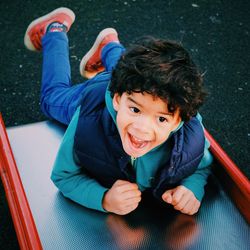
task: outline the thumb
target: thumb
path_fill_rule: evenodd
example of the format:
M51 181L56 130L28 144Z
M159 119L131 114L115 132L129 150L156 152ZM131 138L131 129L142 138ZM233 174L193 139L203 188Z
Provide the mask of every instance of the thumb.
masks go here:
M173 189L169 190L168 190L162 195L162 199L166 202L170 204L172 203L172 201Z

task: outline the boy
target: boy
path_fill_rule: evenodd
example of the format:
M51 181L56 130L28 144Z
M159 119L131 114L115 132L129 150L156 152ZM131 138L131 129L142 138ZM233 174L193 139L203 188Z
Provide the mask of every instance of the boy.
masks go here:
M171 204L176 209L183 213L192 215L198 211L204 192L204 187L210 171L211 156L208 150L208 143L205 139L201 122L201 118L197 111L205 96L202 86L202 78L188 54L182 46L176 43L158 39L148 38L125 52L124 47L120 44L117 32L111 28L105 29L99 33L93 46L82 59L80 65L80 71L83 76L90 79L81 84L71 85L67 33L75 19L74 12L67 8L59 8L46 15L37 19L30 24L25 34L24 41L27 48L34 51L43 50L43 65L41 99L41 108L46 115L68 125L53 168L51 178L63 195L84 206L101 211L110 212L122 215L127 214L136 209L141 199L141 193L145 190L149 190L158 200Z

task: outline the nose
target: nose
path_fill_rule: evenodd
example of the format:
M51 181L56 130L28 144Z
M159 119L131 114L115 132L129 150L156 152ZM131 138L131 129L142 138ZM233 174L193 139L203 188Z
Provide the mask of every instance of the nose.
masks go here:
M139 116L141 117L136 117L138 118L134 121L133 126L137 133L140 134L151 134L153 131L153 122L151 118L146 116Z

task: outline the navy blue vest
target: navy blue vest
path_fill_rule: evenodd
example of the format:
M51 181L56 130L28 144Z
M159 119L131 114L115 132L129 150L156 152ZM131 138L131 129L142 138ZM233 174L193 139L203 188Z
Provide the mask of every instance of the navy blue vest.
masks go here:
M115 181L119 179L128 180L132 182L136 182L136 177L132 166L130 156L126 154L123 149L121 140L116 126L105 104L105 93L107 86L107 82L105 81L98 84L91 85L85 89L82 98L80 113L74 140L74 153L77 161L87 172L90 176L94 178L103 186L109 188L113 185ZM160 166L151 189L154 195L161 200L161 196L166 189L177 185L181 180L194 172L202 159L204 151L205 139L202 126L197 118L193 117L190 121L184 124L179 130L172 135L171 140L173 146L169 162L165 163Z

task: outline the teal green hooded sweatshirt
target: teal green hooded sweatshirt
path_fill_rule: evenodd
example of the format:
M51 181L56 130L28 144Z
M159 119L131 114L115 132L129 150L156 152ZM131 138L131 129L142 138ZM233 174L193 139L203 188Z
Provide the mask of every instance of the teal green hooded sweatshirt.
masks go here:
M84 206L101 211L105 211L102 206L102 200L107 189L99 184L95 179L91 178L85 173L83 168L76 163L73 152L74 141L74 137L78 121L80 110L80 106L76 111L72 120L65 133L56 158L52 172L51 179L63 194L63 195ZM166 140L165 142L144 155L135 159L130 159L136 173L136 182L138 185L140 190L142 191L150 187L155 175L161 162L166 162L170 156L171 150L169 140ZM197 199L201 201L204 195L204 187L207 183L207 179L211 171L210 165L212 161L212 157L208 149L210 144L206 138L204 151L204 155L197 169L193 174L182 180L180 184L192 191ZM109 91L106 91L105 99L107 107L115 123L116 123L116 112L113 107L112 99ZM172 134L178 130L183 125L182 121L176 130L172 132ZM197 117L202 125L202 118L198 113Z

